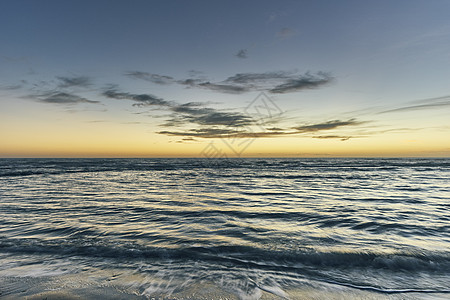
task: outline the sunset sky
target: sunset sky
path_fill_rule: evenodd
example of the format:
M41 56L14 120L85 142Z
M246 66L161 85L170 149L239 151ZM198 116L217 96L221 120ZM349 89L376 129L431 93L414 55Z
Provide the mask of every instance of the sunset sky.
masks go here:
M0 157L253 157L406 156L450 156L450 0L349 1L191 1L46 1L2 0L0 7Z

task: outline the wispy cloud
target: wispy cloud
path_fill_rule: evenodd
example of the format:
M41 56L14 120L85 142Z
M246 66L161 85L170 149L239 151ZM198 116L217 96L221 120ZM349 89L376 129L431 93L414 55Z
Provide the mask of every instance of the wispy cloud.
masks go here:
M174 78L173 78L169 76L156 74L152 73L137 71L131 71L133 72L128 72L124 74L129 77L144 80L158 84L163 85L170 84L174 82Z
M251 86L259 85L282 81L289 79L293 79L295 72L283 71L270 71L272 72L252 73L238 73L225 79L224 82L232 84L246 85Z
M29 97L45 103L62 104L69 104L86 103L95 104L99 103L99 101L89 100L85 98L78 96L74 94L62 92L51 92L49 93L37 95L33 95L29 96Z
M295 132L290 132L256 131L241 129L220 128L214 127L204 127L206 128L195 129L191 129L184 131L161 131L157 133L172 136L206 138L206 139L211 138L258 138L269 137L284 136L292 134L295 134Z
M86 76L75 76L71 77L63 76L56 76L56 79L48 80L31 81L22 79L18 85L6 87L11 90L17 90L24 93L18 97L25 99L30 99L39 102L60 105L71 105L71 109L65 111L69 112L73 112L77 110L72 105L85 103L90 104L101 104L100 101L95 100L91 100L79 94L92 85L91 79Z
M60 76L56 76L59 81L58 87L61 88L77 87L81 87L85 88L90 86L92 85L91 80L90 78L86 76L70 77Z
M175 79L169 76L136 71L126 73L129 77L146 80L158 84L167 84L174 83L191 88L196 88L209 90L223 93L240 94L252 91L267 91L271 93L276 93L280 94L285 93L297 92L301 90L318 88L331 82L333 78L329 73L323 72L298 74L292 71L273 71L258 73L238 73L221 81L215 82L204 78L194 77L182 79Z
M233 112L221 111L207 107L203 107L198 103L185 103L187 104L176 105L169 108L173 113L171 119L166 122L165 126L178 126L188 124L195 124L203 126L213 126L218 125L232 127L238 127L247 126L253 124L254 120L248 116L240 113Z
M187 142L192 141L197 141L197 140L191 137L186 137L188 138L184 138L181 140Z
M215 84L227 88L220 91L231 91L239 93L250 91L267 91L271 93L287 93L300 91L300 90L317 88L323 85L327 84L333 80L332 76L324 72L319 72L315 74L308 72L304 74L296 74L296 72L282 71L270 71L272 72L252 73L239 73L229 77L219 84ZM208 88L215 89L212 85ZM197 85L202 86L202 83Z
M235 55L237 57L241 59L246 59L248 57L248 53L247 49L242 49L238 51Z
M163 99L150 94L135 94L124 92L120 92L115 89L107 89L101 94L104 96L111 99L124 100L124 99L129 100L136 102L134 105L139 106L170 106L171 104Z
M450 107L450 96L444 96L442 97L432 98L415 101L408 105L401 107L393 109L391 109L379 112L379 114L384 114L388 113L401 112L413 111L429 109L435 109L447 107Z
M334 129L341 127L348 126L354 126L363 124L365 122L354 120L356 119L349 119L351 120L344 121L338 120L334 120L321 123L316 123L316 124L293 127L296 131L300 133L311 132L315 132Z
M242 93L247 92L251 89L248 88L250 87L227 84L220 84L208 82L204 82L197 84L194 86L210 90L215 91L226 93L234 93L238 94Z
M133 101L136 106L154 106L168 114L161 116L165 119L160 126L164 128L157 133L177 137L183 137L187 142L193 139L230 138L270 138L295 135L320 139L337 139L344 141L359 135L355 134L341 134L340 129L348 127L355 127L367 123L356 119L340 120L339 119L295 126L286 126L283 118L272 118L267 122L258 122L250 114L226 110L221 110L207 106L208 102L189 102L181 104L174 101L164 99L149 93L139 94L120 91L116 86L112 86L103 91L102 95L111 99ZM269 82L283 78L291 78L293 72L283 72L254 73L240 73L228 78L224 82L235 84L251 85L262 82ZM332 130L332 134L321 134ZM175 128L169 131L168 128Z
M348 140L355 136L334 134L332 135L310 135L312 132L313 134L345 126L355 126L365 123L354 120L342 121L335 120L311 125L282 129L278 127L273 127L264 129L252 130L251 124L246 124L241 127L233 127L229 126L225 127L215 126L204 126L200 128L175 131L169 131L165 130L157 133L172 136L206 138L270 138L284 136L299 135L301 136L307 134L306 136L321 139L338 139L342 141ZM200 124L203 125L211 125L209 124ZM216 124L220 126L224 124Z
M317 136L312 136L312 138L321 139L340 139L342 141L346 141L350 139L350 138L354 138L354 136L350 136L332 135L319 135Z
M240 94L249 91L248 87L238 85L223 83L212 83L208 81L204 81L200 79L194 78L190 78L188 79L178 80L177 83L183 85L187 86L190 88L198 88L216 91L223 93Z
M109 88L102 93L102 95L111 99L122 100L130 100L136 102L134 105L139 106L157 106L171 113L169 119L162 125L167 126L180 126L188 124L196 124L202 126L213 126L217 125L226 126L232 126L237 127L250 125L254 122L252 118L244 114L234 112L222 111L212 108L206 107L204 103L198 102L190 102L183 104L179 104L173 101L168 101L151 94L136 94L125 92L121 92L114 88Z
M269 90L269 92L274 93L285 93L294 92L306 89L314 89L329 83L332 79L328 73L320 72L315 75L308 73L304 75L299 76L296 78L291 78L287 80L287 82L280 84Z
M236 134L238 131L232 129L216 128L203 128L199 129L192 129L185 131L161 131L158 133L162 134L172 136L191 137L212 138L219 138Z
M301 132L295 131L286 131L282 130L276 131L256 131L241 129L233 129L210 127L211 128L191 129L183 131L170 131L164 130L157 133L171 136L188 137L204 138L208 139L213 138L267 138L282 137L296 135L302 136ZM342 141L346 141L356 136L332 135L314 135L312 136L308 136L306 137L321 139L338 139Z

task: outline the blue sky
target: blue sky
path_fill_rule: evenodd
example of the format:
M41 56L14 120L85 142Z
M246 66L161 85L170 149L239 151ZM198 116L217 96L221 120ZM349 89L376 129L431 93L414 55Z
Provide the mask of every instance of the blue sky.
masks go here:
M212 142L229 155L237 154L222 141L226 137L256 139L244 152L251 156L368 155L449 155L450 149L448 139L450 98L448 79L450 75L450 1L127 1L18 1L0 2L0 136L4 144L2 156L80 155L159 156L169 153L173 156L197 156ZM263 91L280 110L281 115L258 124L246 108ZM48 146L40 148L36 135ZM29 128L40 128L31 134ZM392 146L393 140L403 145Z

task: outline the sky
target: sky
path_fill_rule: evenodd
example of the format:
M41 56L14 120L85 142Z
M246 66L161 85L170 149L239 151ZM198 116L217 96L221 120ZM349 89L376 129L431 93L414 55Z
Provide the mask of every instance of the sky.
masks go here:
M448 0L346 1L167 1L1 0L0 5L0 157L347 157L450 157L450 4Z

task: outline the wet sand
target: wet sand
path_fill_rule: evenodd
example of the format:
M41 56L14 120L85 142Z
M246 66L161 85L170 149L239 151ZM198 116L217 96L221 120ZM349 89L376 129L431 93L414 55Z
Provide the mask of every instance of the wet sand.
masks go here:
M235 300L302 299L309 300L328 299L332 300L363 299L371 300L384 299L396 300L405 299L448 299L448 295L440 294L427 295L418 293L398 294L385 294L360 290L323 283L309 283L304 286L285 290L264 287L256 288L252 294L241 294L237 291L226 290L211 283L195 284L187 287L181 291L172 293L163 293L149 289L140 291L131 285L111 284L104 283L96 286L92 283L84 282L72 282L75 288L66 288L68 278L61 279L61 287L56 286L59 280L58 278L53 278L49 282L49 278L2 278L0 285L0 298L7 300L16 299L39 300L50 300L109 299L113 300L126 299L160 299L175 300L190 299L207 300L222 299Z

